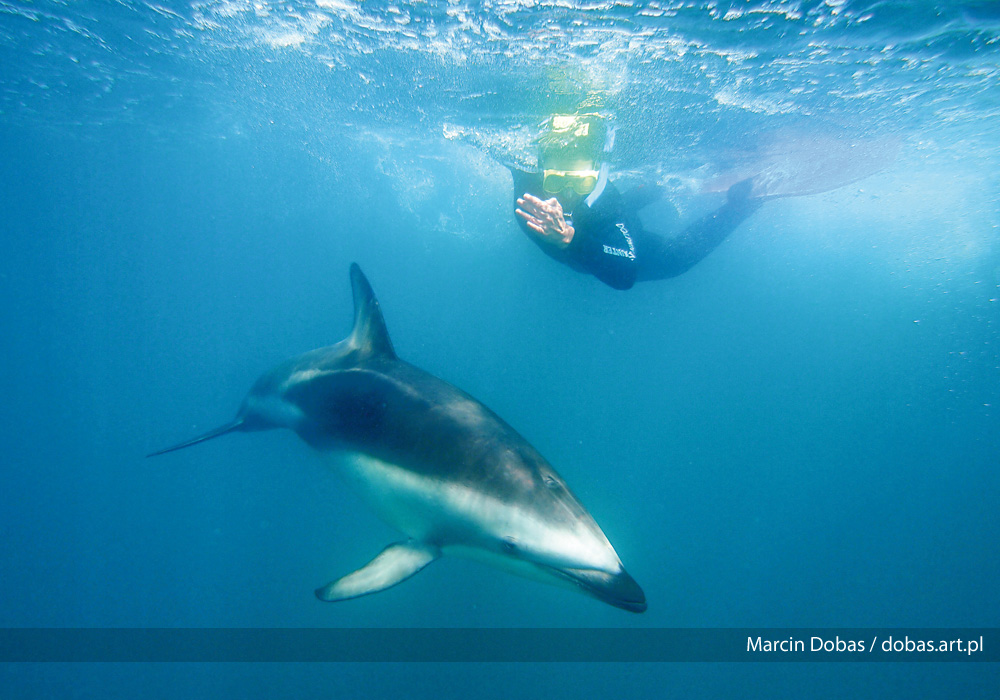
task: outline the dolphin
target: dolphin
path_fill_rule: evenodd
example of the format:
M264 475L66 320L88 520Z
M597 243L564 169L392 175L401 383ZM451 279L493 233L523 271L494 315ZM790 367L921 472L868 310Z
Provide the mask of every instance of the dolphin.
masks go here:
M202 435L148 455L161 455L233 432L289 427L312 447L331 458L331 462L383 520L406 536L406 540L390 544L367 565L316 590L322 601L341 601L381 591L404 581L444 554L473 557L527 577L569 586L616 607L636 613L646 611L645 594L624 567L605 534L549 463L506 422L471 396L440 379L396 357L379 304L368 281L356 263L350 269L354 306L354 329L344 341L291 358L257 379L233 421Z

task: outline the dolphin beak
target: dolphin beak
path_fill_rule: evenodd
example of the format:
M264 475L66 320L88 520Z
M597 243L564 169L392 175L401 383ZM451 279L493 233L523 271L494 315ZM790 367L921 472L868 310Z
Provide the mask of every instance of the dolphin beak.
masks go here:
M151 457L160 455L185 448L220 436L235 431L241 430L243 426L243 419L238 419L230 423L217 428L197 437L188 440L164 449L150 453L146 457Z
M647 605L644 593L635 580L622 568L619 573L613 575L601 571L585 569L557 569L558 572L571 582L578 586L586 593L608 604L630 612L641 613L646 611Z

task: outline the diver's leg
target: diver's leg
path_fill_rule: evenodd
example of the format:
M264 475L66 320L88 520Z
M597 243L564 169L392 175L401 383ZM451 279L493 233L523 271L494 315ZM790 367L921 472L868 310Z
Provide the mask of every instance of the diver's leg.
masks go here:
M668 238L646 234L639 250L637 281L670 278L684 273L711 253L728 235L761 206L762 201L749 196L751 181L746 180L732 186L728 193L726 204L715 211L690 225L676 237Z

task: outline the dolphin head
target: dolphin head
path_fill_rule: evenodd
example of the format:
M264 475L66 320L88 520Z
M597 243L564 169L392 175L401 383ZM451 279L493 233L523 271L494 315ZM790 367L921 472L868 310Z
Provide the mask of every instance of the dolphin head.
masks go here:
M486 517L491 530L500 536L488 549L501 558L503 567L526 577L570 587L619 608L633 612L645 612L647 605L643 591L624 568L618 555L603 531L561 478L540 454L526 444L521 449L508 453L508 472L520 479L523 490L515 499L517 507L496 506L496 513ZM491 506L484 504L482 509L489 511Z
M573 533L570 538L563 537L548 541L532 538L517 540L505 537L500 544L503 567L525 577L571 588L611 605L630 612L641 613L646 611L647 603L643 590L624 568L613 549L602 533ZM588 554L612 558L616 564L607 568L563 563L553 560L553 545L560 541L565 546L571 539L576 547L588 550Z
M641 613L646 611L647 603L643 590L619 562L611 571L600 568L578 567L549 563L548 548L535 549L532 542L513 542L506 539L502 545L504 557L508 559L504 566L509 570L526 577L571 588L611 605L630 612ZM610 545L593 538L590 544L617 557Z

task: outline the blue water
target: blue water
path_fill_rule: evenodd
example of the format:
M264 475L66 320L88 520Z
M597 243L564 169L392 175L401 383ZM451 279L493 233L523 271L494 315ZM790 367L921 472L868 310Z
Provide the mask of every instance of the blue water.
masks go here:
M881 627L999 627L1000 445L1000 12L993 2L601 2L376 4L333 1L78 2L0 0L0 298L3 470L0 510L0 627ZM631 616L589 598L448 558L388 592L337 605L319 604L311 590L360 565L397 538L290 432L235 435L152 461L142 455L228 421L255 377L288 356L340 340L350 330L349 262L370 275L399 355L484 400L545 454L600 523L650 602L646 615ZM991 665L99 665L0 666L0 681L10 697L296 697L300 696L525 697L993 697L1000 675ZM549 261L516 229L509 176L498 160L531 160L530 137L546 115L588 106L616 115L615 177L663 185L671 198L650 213L650 228L669 228L704 207L698 185L778 144L794 157L852 137L883 145L877 174L825 193L770 201L707 259L684 276L619 292Z

